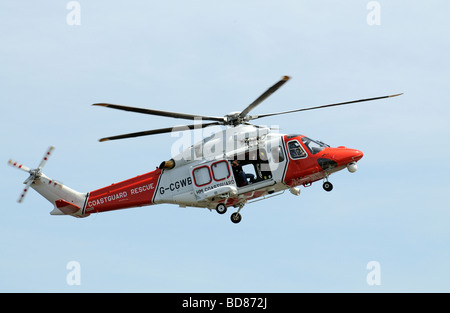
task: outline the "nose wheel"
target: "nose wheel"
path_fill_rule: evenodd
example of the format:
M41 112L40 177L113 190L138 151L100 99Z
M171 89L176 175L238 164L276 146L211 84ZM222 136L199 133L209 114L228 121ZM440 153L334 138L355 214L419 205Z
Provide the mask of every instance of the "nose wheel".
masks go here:
M323 186L322 186L325 191L329 192L333 189L333 185L328 180L329 174L326 170L325 173L325 174Z
M333 187L332 183L331 183L327 181L323 183L323 188L325 191L330 192L333 188Z

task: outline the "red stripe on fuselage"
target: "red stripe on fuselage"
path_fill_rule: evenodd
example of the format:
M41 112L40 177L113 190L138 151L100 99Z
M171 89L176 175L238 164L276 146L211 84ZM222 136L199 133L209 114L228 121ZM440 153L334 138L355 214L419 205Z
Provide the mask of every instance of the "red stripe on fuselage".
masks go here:
M113 210L150 205L154 203L152 201L157 185L158 179L161 174L161 169L156 170L106 187L104 187L89 193L89 197L86 204L85 213L86 214L97 212L103 212Z

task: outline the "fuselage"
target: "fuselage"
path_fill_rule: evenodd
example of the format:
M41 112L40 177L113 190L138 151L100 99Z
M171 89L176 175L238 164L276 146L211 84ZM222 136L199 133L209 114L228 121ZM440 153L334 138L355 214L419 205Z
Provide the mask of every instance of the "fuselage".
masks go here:
M289 135L272 132L266 128L243 125L219 132L187 148L167 162L163 162L156 170L88 193L83 207L77 214L83 217L93 213L164 203L176 204L183 207L187 206L214 209L219 203L236 207L258 198L267 197L297 186L307 186L355 163L361 159L363 155L361 151L344 147L332 148L325 144L302 135ZM237 159L242 171L237 173L232 161Z

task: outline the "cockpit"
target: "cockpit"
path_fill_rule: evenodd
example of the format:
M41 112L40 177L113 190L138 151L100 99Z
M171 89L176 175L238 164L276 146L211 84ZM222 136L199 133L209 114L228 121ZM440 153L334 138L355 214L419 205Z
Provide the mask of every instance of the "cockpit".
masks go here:
M321 151L325 148L330 146L320 141L309 139L311 138L306 137L302 137L301 139L303 143L309 151L311 154L315 154Z

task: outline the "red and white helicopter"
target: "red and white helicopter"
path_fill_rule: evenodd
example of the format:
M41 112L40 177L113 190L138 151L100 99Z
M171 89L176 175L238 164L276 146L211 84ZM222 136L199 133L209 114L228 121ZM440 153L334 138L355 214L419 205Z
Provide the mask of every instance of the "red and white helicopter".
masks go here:
M188 125L181 127L158 129L103 138L99 141L113 140L179 131L199 129L218 125L226 128L188 147L176 156L167 161L162 162L157 169L139 176L86 193L78 192L48 177L41 170L54 149L50 147L39 165L35 170L9 159L9 165L28 172L30 176L24 181L25 187L18 201L21 202L30 186L54 205L51 215L68 215L76 217L86 217L93 213L165 203L175 204L184 207L197 207L215 210L220 214L224 214L230 206L238 209L231 216L232 223L239 223L242 217L240 212L245 204L284 193L288 188L292 194L299 196L300 192L299 186L308 186L317 181L324 180L323 187L326 191L331 191L333 186L328 180L329 175L346 168L352 173L358 169L356 163L364 156L361 151L340 146L335 148L301 135L280 134L267 127L252 125L249 121L265 117L394 97L400 94L343 102L269 114L249 115L252 110L290 79L286 75L241 112L230 113L222 117L195 115L100 103L93 105L134 112L183 119L213 121L208 123Z

